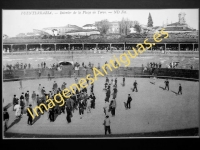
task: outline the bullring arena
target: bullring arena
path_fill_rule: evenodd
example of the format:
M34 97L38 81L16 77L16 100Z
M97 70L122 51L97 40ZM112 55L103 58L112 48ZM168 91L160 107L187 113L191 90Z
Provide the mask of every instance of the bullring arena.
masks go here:
M143 64L145 67L148 62L163 62L163 66L172 61L180 61L181 66L182 68L186 67L188 63L192 64L198 69L198 58L196 54L187 54L191 56L185 58L186 54L164 54L160 53L156 54L143 53L143 54L134 59L131 59L131 64L128 68L137 67L142 71L137 72L133 69L128 73L122 69L117 69L109 74L108 75L109 79L115 79L117 76L118 85L116 116L111 118L111 128L112 134L108 136L112 136L124 137L131 136L141 137L146 136L171 136L186 135L193 136L198 134L198 112L199 84L198 80L179 78L174 77L169 78L170 86L170 90L168 91L163 89L165 85L164 82L167 77L157 77L155 86L152 82L151 75L140 69ZM46 112L35 120L34 124L31 126L27 126L27 117L25 114L19 121L15 117L15 113L10 105L8 110L10 115L9 128L5 134L5 137L14 138L20 137L23 138L29 138L68 137L104 137L104 128L102 124L103 123L104 115L103 108L105 104L105 91L103 90L105 81L105 77L98 77L98 79L94 84L94 91L96 98L96 108L91 110L91 113L84 112L83 120L79 118L78 110L74 111L71 124L68 124L66 120L66 114L55 115L55 121L50 123L48 119L48 113ZM68 86L75 83L74 77L72 72L64 73L59 72L53 77L51 81L47 81L47 73L45 73L49 68L44 69L40 79L33 75L31 78L29 71L32 69L27 69L22 81L23 89L19 89L20 84L18 80L13 81L7 80L3 83L3 95L4 101L3 105L5 106L12 102L13 94L20 96L21 92L25 92L29 89L29 93L36 91L39 84L45 87L46 91L50 91L55 80L60 87L64 81ZM49 64L48 60L58 62L63 60L72 62L72 54L70 53L71 58L67 59L64 57L50 54L32 55L11 55L3 56L3 60L4 62L8 61L14 63L23 61L24 63L27 62L34 64L44 61ZM81 54L77 51L73 51L73 62L76 62L88 64L90 62L97 66L97 63L103 64L111 59L113 55L112 53L96 54L93 53ZM123 103L126 102L129 93L133 99L130 110L126 110ZM131 89L135 80L137 80L139 92L132 92ZM176 95L180 83L183 88L183 95ZM80 69L78 79L85 76L86 74L85 70ZM122 75L126 76L125 86L122 86ZM34 109L35 104L30 100L30 102ZM113 52L117 57L120 53ZM37 71L34 71L35 75L37 75ZM61 54L65 52L57 52Z
M3 10L3 29L2 66L3 86L2 91L3 119L2 124L3 138L7 139L28 138L89 138L166 137L199 137L199 40L198 9L120 9L70 10Z

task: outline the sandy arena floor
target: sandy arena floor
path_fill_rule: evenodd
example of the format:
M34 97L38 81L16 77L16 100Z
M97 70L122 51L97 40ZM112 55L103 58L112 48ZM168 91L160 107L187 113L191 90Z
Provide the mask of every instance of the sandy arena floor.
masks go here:
M121 87L122 79L120 76L118 79L118 87L116 115L115 117L110 117L111 121L111 128L112 134L149 132L191 128L199 126L198 105L199 107L199 82L195 82L174 80L170 80L170 88L169 92L159 87L164 87L164 79L157 79L155 85L151 84L152 79L134 78L126 78L126 83L125 87ZM47 112L43 115L31 126L27 126L27 117L25 114L23 117L18 123L12 124L15 119L15 113L12 109L12 105L8 110L10 115L9 126L11 125L7 132L22 133L44 134L75 135L104 135L104 126L102 125L104 118L103 108L104 106L105 93L103 89L106 78L100 77L94 84L94 93L96 97L96 108L90 113L85 112L84 116L81 120L77 110L73 113L72 121L69 125L66 120L66 114L59 115L54 122L47 121ZM28 89L31 94L33 90L37 91L38 85L41 83L46 89L48 91L52 89L53 80L56 80L59 86L65 81L69 87L74 82L74 78L63 78L61 79L54 79L50 81L46 79L31 80L23 81L23 90L19 90L19 81L7 82L3 82L3 90L4 106L12 101L13 95L15 94L20 97L21 92L26 92ZM127 95L130 93L133 99L130 110L125 110L123 102L127 100ZM134 80L137 80L139 92L131 92L132 85ZM179 83L181 83L183 90L183 95L177 95L173 92L177 92Z

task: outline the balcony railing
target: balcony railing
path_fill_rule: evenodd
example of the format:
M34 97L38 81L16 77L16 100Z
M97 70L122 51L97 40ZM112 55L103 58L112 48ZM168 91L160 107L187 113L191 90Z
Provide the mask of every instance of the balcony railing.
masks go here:
M105 50L96 51L98 52L94 53L94 51L87 50L71 51L67 50L69 51L25 51L17 52L3 53L3 55L42 55L40 54L49 55L57 55L57 54L61 55L65 54L69 55L76 54L101 54L118 53L123 53L124 51L124 50L114 50L110 51L110 49L108 52ZM198 56L199 52L200 51L168 51L168 50L164 53L164 51L162 52L159 50L150 51L152 50L148 50L143 53L143 54L184 54L182 55L189 54L197 54ZM125 52L126 51L128 50L125 50Z

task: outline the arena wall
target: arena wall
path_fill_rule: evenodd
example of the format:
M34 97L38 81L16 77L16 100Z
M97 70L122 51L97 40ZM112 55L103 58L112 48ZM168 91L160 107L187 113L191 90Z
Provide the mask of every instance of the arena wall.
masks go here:
M133 77L151 77L153 72L158 78L172 78L176 79L195 80L199 81L199 70L179 69L158 68L157 68L150 71L142 71L145 69L141 67L126 67L128 68L122 67L117 68L119 69L114 69L113 71L107 70L108 74L108 76L112 76L116 77L120 76ZM38 79L39 77L38 73L39 69L26 69L26 71L22 70L5 70L3 73L3 81L11 81L18 80L23 79L21 80L34 79ZM54 78L70 77L74 77L74 70L72 66L69 66L62 69L64 70L60 71L59 71L55 69L49 69L45 68L41 69L41 77L39 78L46 78L48 77L48 73L50 73L51 77ZM81 67L77 70L75 72L78 77L86 77L87 74L93 74L93 73L92 69L85 69ZM103 70L100 69L104 74Z

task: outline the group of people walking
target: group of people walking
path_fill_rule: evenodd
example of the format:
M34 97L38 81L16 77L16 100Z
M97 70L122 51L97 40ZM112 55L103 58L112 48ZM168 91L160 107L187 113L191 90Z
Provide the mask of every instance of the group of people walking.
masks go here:
M14 94L13 101L13 111L15 111L16 118L22 118L23 114L27 114L28 118L27 123L28 125L32 125L34 121L29 113L26 108L29 108L30 112L33 114L32 104L37 106L38 106L42 103L48 105L46 102L46 98L51 98L56 105L48 110L48 115L47 119L51 122L55 122L55 115L59 115L66 112L66 119L69 124L74 113L77 109L81 120L83 117L85 112L90 113L92 109L95 109L95 104L96 98L94 94L94 83L92 83L90 87L84 88L80 88L80 84L76 83L81 90L75 89L75 93L68 93L72 95L68 98L65 98L62 94L63 94L62 90L66 88L67 83L63 82L60 88L55 80L52 87L52 91L47 92L44 87L40 84L39 85L36 93L35 91L30 95L28 90L26 93L22 92L19 98ZM117 78L112 78L111 80L106 76L105 86L103 90L105 91L105 106L103 107L104 111L105 117L103 124L105 128L105 136L107 133L111 134L111 130L110 125L111 125L110 116L114 117L116 114L117 101L116 101L118 90L118 82ZM55 94L61 94L65 100L65 103L61 108L57 102L54 99ZM131 94L128 94L127 100L124 103L126 109L131 109L131 105L132 99ZM6 109L4 109L4 115L5 127L7 130L7 123L9 119L9 115ZM137 84L138 85L136 79L133 84L132 92L138 92ZM165 83L165 89L169 90L169 81L167 80L163 83ZM180 83L179 85L179 89L177 94L182 94L182 88ZM125 77L123 77L122 82L122 86L125 86ZM30 97L33 100L31 105L30 102ZM45 109L42 105L42 109L45 113ZM38 114L41 113L38 109ZM77 79L75 76L75 82ZM20 83L21 88L22 90L22 86ZM87 92L90 91L90 95L89 92Z

